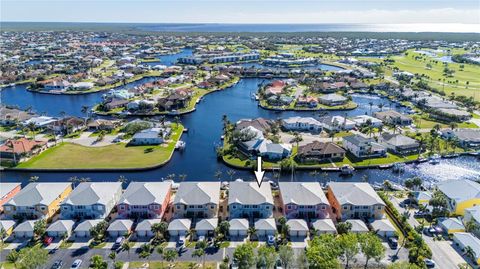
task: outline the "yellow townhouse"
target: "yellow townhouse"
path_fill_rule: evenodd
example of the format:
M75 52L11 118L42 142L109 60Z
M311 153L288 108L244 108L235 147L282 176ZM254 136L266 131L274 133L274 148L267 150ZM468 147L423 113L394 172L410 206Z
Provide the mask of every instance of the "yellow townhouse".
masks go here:
M451 180L442 182L437 185L438 190L440 191L447 197L449 210L452 214L456 215L463 216L466 208L473 207L480 204L480 184L470 180L465 180Z
M8 218L21 217L28 219L45 219L49 220L60 208L60 203L72 192L72 187L70 183L30 183L11 199L4 204L4 213Z

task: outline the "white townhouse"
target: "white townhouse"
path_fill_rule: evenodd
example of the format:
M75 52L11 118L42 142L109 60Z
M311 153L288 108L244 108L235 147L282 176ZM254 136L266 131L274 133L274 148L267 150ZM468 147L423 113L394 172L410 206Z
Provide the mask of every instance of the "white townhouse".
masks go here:
M267 183L261 184L260 188L256 182L251 182L235 181L230 183L228 202L229 213L231 219L236 218L252 218L256 219L261 218L270 218L273 214L273 198L270 184Z

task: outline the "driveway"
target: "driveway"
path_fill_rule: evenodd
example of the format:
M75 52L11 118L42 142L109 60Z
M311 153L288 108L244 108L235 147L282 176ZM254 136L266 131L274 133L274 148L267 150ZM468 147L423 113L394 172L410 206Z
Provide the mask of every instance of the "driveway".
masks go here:
M115 144L113 140L122 134L112 135L105 135L102 141L97 141L97 137L91 137L89 136L93 133L91 132L83 132L78 138L64 139L64 141L89 147L100 147Z

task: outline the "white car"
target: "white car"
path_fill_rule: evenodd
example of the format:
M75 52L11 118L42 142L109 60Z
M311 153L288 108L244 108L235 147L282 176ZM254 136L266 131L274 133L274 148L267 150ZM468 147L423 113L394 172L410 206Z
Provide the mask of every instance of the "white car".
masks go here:
M81 264L82 264L82 260L78 259L76 260L72 263L72 264L70 268L72 269L76 269L80 268Z

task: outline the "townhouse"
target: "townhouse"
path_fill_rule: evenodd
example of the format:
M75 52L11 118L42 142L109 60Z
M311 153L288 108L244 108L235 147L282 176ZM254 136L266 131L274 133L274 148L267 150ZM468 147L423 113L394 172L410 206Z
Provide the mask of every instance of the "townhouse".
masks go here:
M251 218L255 219L272 217L273 213L273 198L270 184L263 184L259 187L256 182L251 182L235 181L230 183L228 202L228 206L230 218Z
M4 212L7 217L12 218L15 216L31 219L50 219L60 208L60 203L72 192L72 187L70 183L31 183L21 190L12 198L4 204Z
M212 218L217 216L220 197L220 182L182 182L179 186L173 202L174 218Z
M21 184L19 183L8 183L0 182L0 212L3 212L3 205L9 200L15 196L21 189Z
M61 217L65 219L102 219L108 216L108 215L115 206L119 199L122 193L122 182L84 182L79 184L61 205Z
M438 183L437 186L438 190L444 194L447 199L448 204L448 208L451 214L463 216L466 208L474 207L475 206L480 205L480 184L474 181L465 179L461 179L457 180L450 180Z
M169 205L171 197L171 192L172 182L131 182L119 200L117 207L117 211L120 217L127 218L162 218Z
M281 202L284 214L288 218L315 219L322 219L330 217L331 207L319 183L317 182L280 182L279 185Z
M375 191L370 184L357 182L332 182L328 184L327 198L332 208L332 212L336 215L337 219L341 220L354 219L370 219L368 218L380 219L384 216L385 204Z

